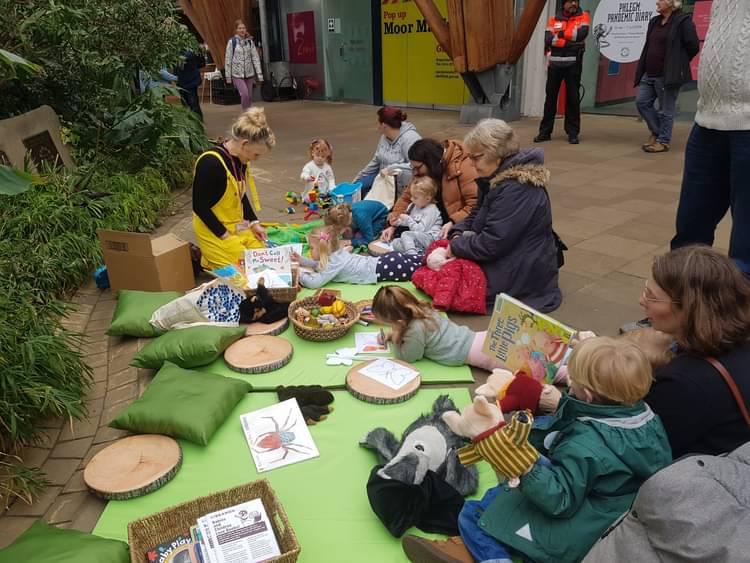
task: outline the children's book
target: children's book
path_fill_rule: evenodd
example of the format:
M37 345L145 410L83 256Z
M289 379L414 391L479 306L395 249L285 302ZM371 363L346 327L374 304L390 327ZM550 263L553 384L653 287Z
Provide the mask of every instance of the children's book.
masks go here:
M262 277L267 288L275 288L292 287L292 274L291 245L270 248L249 249L245 251L245 272L249 289L256 289L258 285L258 280Z
M393 251L393 247L390 243L383 241L377 240L379 241L374 241L370 243L372 246L382 250L389 251Z
M240 416L241 424L258 472L263 472L320 456L319 452L312 438L296 399L290 399Z
M182 546L188 545L192 542L189 533L184 534L180 534L168 541L160 544L151 549L146 552L146 563L164 563L175 560L173 556ZM190 559L186 559L185 562L190 562Z
M565 363L570 352L569 343L577 331L505 294L497 295L483 350L484 353L501 361L512 371L524 371L538 381L551 383L559 367Z
M383 344L381 339L383 335L382 331L378 332L359 332L355 333L355 346L357 354L367 354L386 355L390 353L390 349L387 343Z

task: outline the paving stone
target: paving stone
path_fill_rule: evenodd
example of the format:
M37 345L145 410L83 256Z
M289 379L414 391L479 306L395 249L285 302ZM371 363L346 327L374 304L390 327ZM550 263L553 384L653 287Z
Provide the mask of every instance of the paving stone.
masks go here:
M63 493L67 493L87 491L88 489L83 479L83 469L78 469L73 475L69 481L63 489Z
M103 399L106 393L107 384L106 379L99 381L95 381L94 385L92 385L89 391L86 396L87 400L99 399Z
M96 435L94 439L94 443L98 444L106 442L110 442L123 437L129 435L130 433L126 431L103 426L98 430Z
M87 305L94 306L99 299L99 295L90 294L86 294L79 291L75 297L75 302L82 305Z
M106 354L108 350L108 341L106 340L91 341L86 338L82 344L83 355L89 357L99 354Z
M62 490L62 486L49 486L44 489L39 496L33 503L29 504L19 499L14 502L6 514L9 516L34 516L39 517L43 515L54 502L58 495ZM0 521L3 525L0 528L4 527L5 523L4 516Z
M107 352L102 352L104 353L100 353L89 355L84 357L84 361L88 366L92 368L103 367L107 365Z
M119 402L131 400L137 397L138 390L138 386L137 382L133 382L126 385L121 386L115 389L108 391L105 397L104 404L105 409Z
M60 443L53 449L50 455L51 458L73 458L80 459L84 457L93 442L93 436L87 437Z
M77 468L80 462L78 459L53 459L49 458L42 467L42 470L45 474L50 484L58 486L65 486Z
M90 418L79 420L73 419L71 423L66 423L63 427L60 437L60 441L65 441L78 439L92 436L97 432L99 419L98 417Z
M98 419L102 412L104 407L104 398L99 398L95 399L90 399L86 401L86 406L88 417L94 419Z
M127 400L118 402L108 406L103 410L100 420L100 427L108 425L109 423L133 402L131 398L131 400Z
M573 248L566 253L566 261L565 268L572 273L595 277L603 276L616 270L629 261L627 259L608 256L597 252L593 252L577 248Z
M106 382L108 375L108 369L106 364L97 367L93 367L92 374L92 378L94 382L105 382L105 388L106 386Z
M155 375L155 370L138 369L138 396L141 397L150 383L151 383Z
M138 369L133 367L129 367L121 371L110 375L107 384L108 390L112 390L125 385L136 382L138 378Z
M0 549L4 548L11 544L37 520L35 517L14 517L5 515L0 518Z
M108 329L111 323L111 319L100 319L98 320L89 320L89 321L86 327L86 330L91 332L96 331L100 331Z
M41 467L49 455L51 450L45 448L27 447L20 452L19 456L23 461L24 464L30 467Z
M96 525L106 505L106 501L89 494L79 507L76 515L71 522L70 527L83 532L90 533Z
M39 432L36 437L35 446L49 449L53 447L58 439L61 433L61 429L44 429Z
M88 492L76 492L60 495L44 515L44 520L51 524L70 522L76 516L79 509L89 494Z
M91 321L102 320L106 320L111 323L112 318L114 310L115 301L109 302L100 302L91 314L90 319Z
M577 249L587 250L610 256L632 260L645 255L651 256L660 245L643 242L610 234L601 234L594 239L590 239L574 246Z

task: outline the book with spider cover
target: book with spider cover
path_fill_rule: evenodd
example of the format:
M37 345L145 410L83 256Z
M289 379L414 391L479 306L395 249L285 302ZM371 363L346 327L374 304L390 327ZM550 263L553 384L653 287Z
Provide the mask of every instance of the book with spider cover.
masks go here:
M240 416L242 427L258 472L263 472L320 456L319 452L312 438L296 399L290 399Z

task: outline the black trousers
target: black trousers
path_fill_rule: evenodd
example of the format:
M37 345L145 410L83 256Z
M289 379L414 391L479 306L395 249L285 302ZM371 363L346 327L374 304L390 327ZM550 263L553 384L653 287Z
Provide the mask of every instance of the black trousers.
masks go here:
M198 97L197 87L193 88L187 89L180 89L179 91L181 99L183 104L198 115L203 120L203 114L200 106L199 95Z
M552 134L556 112L558 96L561 84L564 80L566 87L566 102L564 126L565 131L568 136L578 136L580 131L580 106L579 93L582 67L581 62L576 63L566 67L548 66L544 112L538 133L543 136L548 136Z

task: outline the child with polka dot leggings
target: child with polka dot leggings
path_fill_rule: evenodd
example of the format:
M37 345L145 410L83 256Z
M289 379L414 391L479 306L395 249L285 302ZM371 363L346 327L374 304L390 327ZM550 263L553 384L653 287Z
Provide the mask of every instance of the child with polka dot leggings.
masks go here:
M422 257L392 252L376 257L363 255L351 254L351 247L340 247L336 229L330 227L314 228L308 235L311 259L296 256L292 258L300 262L301 266L310 268L314 271L301 271L299 279L302 286L310 288L319 288L332 281L359 284L372 284L384 281L410 281L415 270L422 265Z

